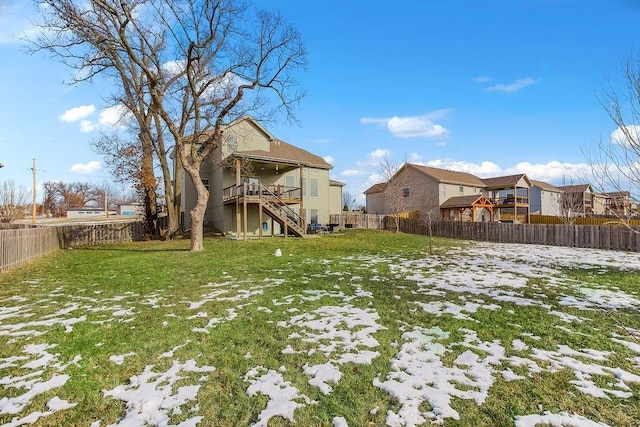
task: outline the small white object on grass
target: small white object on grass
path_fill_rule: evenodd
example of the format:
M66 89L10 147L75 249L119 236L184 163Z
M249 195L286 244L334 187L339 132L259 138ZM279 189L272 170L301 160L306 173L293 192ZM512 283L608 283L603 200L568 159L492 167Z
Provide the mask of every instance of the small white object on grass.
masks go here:
M276 249L274 256L275 255L277 257L283 256L282 255L282 251L280 249L281 248Z

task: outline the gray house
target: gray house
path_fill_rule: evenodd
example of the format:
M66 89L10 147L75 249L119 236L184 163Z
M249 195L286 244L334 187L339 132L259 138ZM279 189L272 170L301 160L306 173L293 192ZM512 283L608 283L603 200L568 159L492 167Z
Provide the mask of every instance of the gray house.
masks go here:
M531 213L535 214L557 216L561 214L560 204L561 196L563 192L561 189L543 181L531 180L532 186L530 190L530 205Z

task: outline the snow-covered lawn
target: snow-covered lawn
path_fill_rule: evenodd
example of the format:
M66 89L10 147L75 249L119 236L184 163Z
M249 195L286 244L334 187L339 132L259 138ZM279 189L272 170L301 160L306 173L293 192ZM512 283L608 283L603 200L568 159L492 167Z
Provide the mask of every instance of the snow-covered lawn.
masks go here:
M512 424L520 427L541 425L570 426L640 425L640 322L629 324L640 309L640 287L606 282L610 271L620 271L640 277L640 254L550 247L475 243L433 256L421 254L354 254L347 257L288 263L284 247L281 267L244 277L223 273L183 295L179 283L159 284L153 292L140 293L136 288L114 295L95 282L82 288L65 286L63 276L54 290L44 295L38 291L39 278L15 285L20 294L5 288L0 304L0 426L18 426L48 420L82 420L87 426L218 425L213 407L234 404L244 416L235 423L261 426L311 422L315 425L356 426L383 424L394 426L444 424L457 419L467 426L492 417L483 408L497 409L510 391L526 397L506 404ZM590 280L572 280L567 269L582 269ZM112 341L115 331L127 332L122 345ZM85 401L85 389L93 386L96 397ZM237 330L239 336L215 337L223 327L227 334ZM544 390L547 385L561 385L562 389ZM554 403L543 396L562 396ZM535 391L529 402L525 389ZM101 410L108 407L112 411L103 417ZM154 334L163 339L152 343Z

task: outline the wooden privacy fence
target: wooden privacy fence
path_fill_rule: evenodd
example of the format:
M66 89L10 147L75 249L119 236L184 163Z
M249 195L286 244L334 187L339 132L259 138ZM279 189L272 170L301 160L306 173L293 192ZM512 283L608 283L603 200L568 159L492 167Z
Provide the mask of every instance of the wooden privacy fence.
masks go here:
M469 222L443 221L433 221L432 226L432 232L434 236L445 237L467 240L474 240L507 243L533 244L572 247L640 252L640 227L629 228L624 226L596 225L522 224ZM400 219L400 231L413 234L428 234L427 223L421 220L411 219Z
M385 229L385 215L369 214L332 214L330 217L330 224L338 224L339 228L350 228L373 229ZM346 225L350 223L350 227Z
M42 228L34 228L4 229L0 230L0 273L12 268L28 262L38 257L51 253L60 248L60 244L56 228L44 227Z
M62 247L75 247L122 243L142 240L144 236L144 224L141 222L128 222L124 223L110 223L90 225L69 225L56 227L59 231L61 243Z
M89 225L68 225L13 229L0 229L0 273L12 268L21 265L62 248L110 244L138 241L143 240L145 231L143 222L120 222L116 223L109 223Z

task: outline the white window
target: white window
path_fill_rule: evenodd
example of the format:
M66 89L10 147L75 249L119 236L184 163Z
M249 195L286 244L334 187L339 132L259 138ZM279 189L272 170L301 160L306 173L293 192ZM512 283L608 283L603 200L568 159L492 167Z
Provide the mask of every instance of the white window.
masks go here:
M288 187L295 187L295 176L293 175L287 175L285 178L285 185Z
M310 178L310 197L314 197L317 198L318 196L318 179L316 178Z

